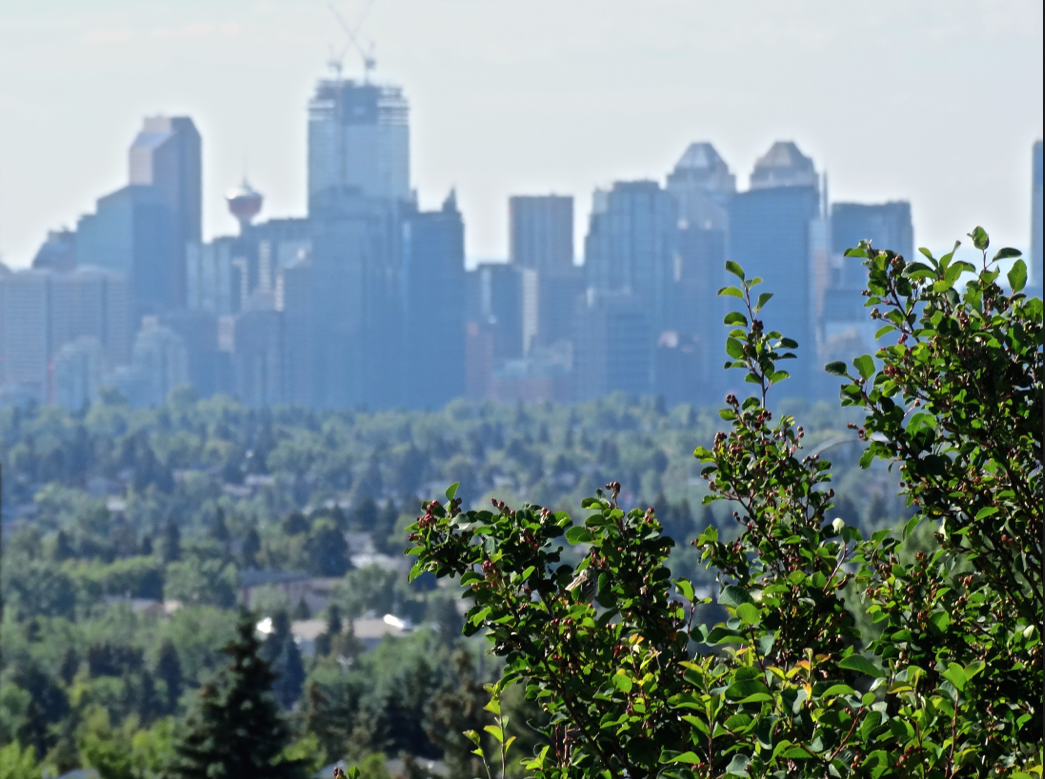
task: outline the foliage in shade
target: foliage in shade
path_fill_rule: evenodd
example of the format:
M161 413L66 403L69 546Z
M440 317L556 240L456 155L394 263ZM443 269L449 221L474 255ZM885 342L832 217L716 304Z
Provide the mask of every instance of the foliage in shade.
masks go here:
M619 482L582 504L590 512L581 522L539 506L462 512L455 485L410 528L416 575L458 576L472 602L465 633L484 631L507 667L495 693L518 681L549 715L545 747L526 765L537 779L556 777L809 777L1041 777L1042 767L1042 384L1042 301L1024 297L1025 266L1017 260L1004 292L986 255L987 234L979 228L971 234L984 259L980 270L949 255L916 263L864 244L848 253L865 259L872 317L886 322L878 337L897 331L896 342L846 365L830 364L827 371L846 378L841 402L866 410L864 467L879 459L899 466L908 503L918 511L901 535L881 530L868 539L833 514L829 463L802 450L803 429L786 413L775 422L766 402L772 386L789 378L779 366L798 344L763 325L761 309L770 300L735 262L726 267L740 282L719 292L742 300L747 311L729 313L727 352L755 389L745 400L729 395L721 415L731 426L695 452L711 492L704 501L731 500L742 534L727 544L711 526L695 541L708 565L717 570L727 621L710 627L692 624L697 599L691 582L672 578L665 564L671 544L652 511L618 507ZM865 646L843 593L853 580L862 588L865 608L884 632ZM905 562L900 546L919 522L939 522L936 551ZM576 568L560 562L564 542L586 553ZM977 273L962 293L955 286L964 272ZM994 259L1017 255L1005 248Z
M307 775L304 761L280 759L290 741L289 732L271 693L274 675L259 653L260 643L255 634L254 617L242 611L237 625L235 638L223 649L231 661L212 681L201 688L186 719L176 731L172 757L165 771L165 779L229 778L250 777L254 779L301 779Z

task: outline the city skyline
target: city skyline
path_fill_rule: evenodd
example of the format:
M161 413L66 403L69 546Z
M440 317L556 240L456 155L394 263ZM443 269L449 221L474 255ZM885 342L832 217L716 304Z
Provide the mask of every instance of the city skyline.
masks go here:
M513 23L533 33L539 12L441 3L432 29L441 42L419 45L417 29L436 12L405 0L382 0L374 6L365 31L378 42L377 82L401 85L411 106L413 181L425 208L435 208L450 187L456 185L470 260L508 255L508 195L554 192L575 197L575 247L583 241L593 189L621 179L663 179L691 141L711 141L745 190L755 161L777 139L793 140L829 177L832 200L912 202L916 244L935 246L964 234L973 222L984 222L998 241L1029 249L1031 184L1026 173L1031 144L1041 133L1041 8L933 5L908 13L886 3L875 14L816 13L816 3L794 5L783 31L797 31L799 54L772 71L760 66L785 48L769 31L778 11L765 6L753 22L712 7L688 10L668 2L659 14L631 18L628 13L594 15L584 2L565 7L538 43L547 56L523 53L515 36L503 36ZM5 11L8 35L0 93L0 253L14 268L26 266L50 229L73 224L101 192L114 190L142 115L192 115L203 137L204 236L234 233L221 193L241 180L245 156L251 181L267 197L262 219L305 213L306 100L329 55L327 44L344 44L325 6L225 4L150 11L109 2L89 15L73 9L45 36L40 20L54 27L53 9ZM759 56L706 69L723 48L708 39L709 29L733 39L746 35ZM888 114L889 105L941 118L942 134L934 123L854 121L860 109ZM95 91L96 109L62 121L81 104L84 79L106 77L122 88ZM872 31L881 48L898 52L888 66L863 50L854 32ZM634 22L632 37L611 62L605 49ZM976 88L996 101L977 116ZM345 56L345 76L361 70L351 51ZM549 68L558 67L566 87L549 83ZM351 21L361 7L343 2L338 6ZM69 56L78 57L78 66L55 77ZM826 56L824 69L811 67L818 55ZM48 111L32 108L46 94ZM484 61L483 73L465 66ZM799 72L805 84L787 83ZM28 67L11 67L13 56ZM154 50L143 60L141 46Z

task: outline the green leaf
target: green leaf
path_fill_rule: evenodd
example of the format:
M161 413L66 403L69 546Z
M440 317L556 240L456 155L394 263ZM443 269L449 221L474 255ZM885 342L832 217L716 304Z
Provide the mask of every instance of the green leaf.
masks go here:
M484 727L484 730L494 736L494 737L499 743L503 743L504 739L503 731L500 727L493 725L488 725Z
M981 520L999 513L1000 509L995 506L990 506L979 510L974 518L977 520Z
M730 312L725 316L723 321L725 325L730 325L737 324L747 326L748 322L746 316L739 312L733 311L735 312Z
M823 692L820 697L830 697L844 695L855 695L857 692L847 685L841 684L835 684Z
M756 305L754 310L757 312L761 310L769 300L773 297L773 293L761 293L758 297Z
M760 620L760 612L758 608L751 603L741 603L736 609L737 616L748 625L756 625Z
M734 585L726 585L723 589L719 597L719 603L724 606L731 606L736 607L743 603L753 604L754 602L749 593L741 587Z
M847 376L847 367L844 361L834 361L825 365L825 371L830 374L841 377Z
M749 777L749 773L747 767L750 762L750 758L740 754L735 754L726 769L726 776Z
M856 671L862 674L878 678L883 678L885 674L861 654L855 654L843 659L839 664L839 668L843 669Z
M903 533L903 538L906 539L922 520L923 518L921 514L916 514L905 525ZM883 538L888 535L888 531L883 531L886 533L881 537Z
M951 682L959 692L963 691L968 679L962 666L956 663L950 662L947 670L943 674L944 678Z
M475 744L479 747L481 742L479 734L473 730L463 731L463 735Z
M985 230L981 227L977 225L972 232L968 234L970 238L972 238L975 248L982 251L987 249L989 245L989 237Z
M944 611L939 611L932 614L929 619L931 624L941 633L945 632L947 627L950 623L950 619L948 613Z
M779 371L775 371L770 375L769 380L771 385L775 384L790 377L790 374L786 371L781 370Z
M874 337L876 341L886 334L896 329L891 325L885 325L876 332Z
M671 758L665 762L675 763L697 764L701 762L701 758L692 751L688 751Z
M998 250L998 252L993 256L992 261L997 261L999 260L1022 256L1022 251L1009 247L1005 247Z
M688 601L692 602L694 598L694 589L691 583L685 579L679 579L675 581L675 586L680 595Z
M804 748L800 746L794 746L783 752L782 757L786 759L807 759L812 758L815 756Z
M727 261L725 265L726 270L743 281L745 278L745 274L741 266L737 263L733 261Z
M853 360L853 364L863 379L869 379L874 373L874 363L873 358L869 355L863 355Z
M633 684L632 680L623 671L619 671L611 677L614 687L620 691L626 694L631 691Z
M459 482L455 482L446 489L445 493L447 500L452 501L456 494L459 487Z
M739 289L735 287L730 286L728 287L724 287L718 290L717 295L720 296L730 296L742 299L744 298L743 292Z
M1022 259L1018 259L1006 275L1013 293L1022 291L1026 285L1028 274L1026 263Z
M572 546L580 543L590 543L593 539L592 535L586 527L582 526L573 526L566 531L565 535L566 539Z
M792 339L785 337L780 339L779 344L780 348L787 349L794 349L798 347L798 343Z
M737 339L733 337L728 337L726 343L726 351L728 355L738 360L743 359L744 355L743 350L743 344Z

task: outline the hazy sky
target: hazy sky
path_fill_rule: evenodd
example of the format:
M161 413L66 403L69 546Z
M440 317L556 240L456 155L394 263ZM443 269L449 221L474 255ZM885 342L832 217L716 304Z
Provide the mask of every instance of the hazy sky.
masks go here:
M582 244L593 188L619 179L664 178L690 141L711 140L746 188L753 163L776 139L791 139L829 175L831 200L911 200L918 245L944 246L979 222L1001 243L1029 246L1031 145L1042 133L1042 1L903 0L899 2L628 0L375 0L363 31L376 42L377 79L403 86L411 106L412 177L424 207L435 207L453 186L464 214L469 258L507 255L507 196L517 193L567 193L576 196L578 253ZM251 181L267 197L262 217L305 213L306 102L329 57L348 43L324 1L306 0L243 1L37 0L4 3L0 15L0 254L11 266L27 265L48 228L71 224L101 196L126 183L126 152L145 114L190 114L203 135L204 231L209 236L234 231L221 194L241 178L245 160ZM334 3L353 24L367 4L361 0ZM350 51L344 59L347 76L361 72L359 56Z

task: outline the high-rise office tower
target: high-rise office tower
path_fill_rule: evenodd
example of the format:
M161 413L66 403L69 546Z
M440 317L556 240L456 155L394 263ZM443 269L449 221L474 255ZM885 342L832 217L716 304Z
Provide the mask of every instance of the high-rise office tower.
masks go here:
M313 200L311 270L311 383L315 408L348 408L363 404L380 408L396 405L401 385L400 360L394 358L403 343L401 243L402 229L401 205L394 201L362 197L357 194L332 192ZM291 313L289 303L284 310Z
M79 219L77 231L77 261L80 266L94 266L125 275L129 280L132 304L131 315L136 324L143 315L153 314L175 306L170 282L172 255L170 211L166 205L158 188L144 185L130 185L98 199L96 213L84 215Z
M735 175L730 172L728 166L711 144L706 142L698 142L690 145L667 178L667 190L675 200L680 227L707 230L726 230L728 226L728 201L736 191Z
M330 190L354 190L361 196L406 201L410 196L408 105L399 88L337 79L320 81L309 105L308 148L308 186L310 215L317 194Z
M33 268L39 270L72 271L76 266L76 232L68 229L48 231L47 238L34 257L32 264Z
M905 201L896 201L880 204L836 203L831 205L830 225L831 229L831 249L833 258L841 258L847 248L857 247L861 240L870 240L875 249L888 249L901 254L909 260L914 259L913 226L910 203ZM834 263L832 286L843 288L863 287L866 273L859 259L850 258Z
M770 150L757 161L750 179L750 190L760 189L803 186L819 188L819 179L812 160L800 152L795 143L788 141L779 141L774 143Z
M724 278L729 218L729 202L736 192L735 176L710 142L690 144L667 179L667 189L676 204L678 227L666 301L666 331L659 336L655 368L657 391L672 402L686 401L707 404L719 401L714 380L720 373L722 360L718 359L724 334L722 319L726 309L716 291L727 283Z
M658 392L677 402L681 399L702 405L709 405L720 401L717 379L722 372L723 348L726 330L721 322L727 309L724 299L717 296L717 290L728 284L725 275L727 232L721 228L703 229L688 222L678 230L666 305L666 328L674 333L658 338L658 359L656 365ZM677 369L683 370L684 376L666 375Z
M514 196L509 199L510 233L510 263L523 271L523 348L526 353L535 345L550 345L573 336L573 316L577 298L583 291L585 284L584 270L574 265L574 222L573 197L548 195L544 196Z
M820 364L840 360L848 363L857 356L874 352L877 324L869 318L862 292L866 285L867 274L861 259L844 257L845 251L858 245L861 240L870 240L874 248L894 250L907 258L914 257L913 227L910 204L904 200L879 204L835 203L831 206L830 225L831 241L830 282L825 291L819 315ZM832 393L836 387L830 381L826 386Z
M145 118L142 130L135 139L129 151L129 184L156 187L169 213L169 251L164 279L169 289L168 298L170 307L185 306L186 291L185 272L186 244L200 243L202 217L201 138L191 118L158 116Z
M244 404L254 407L263 407L285 402L284 337L282 312L273 310L256 310L242 312L234 318L233 332L232 369L234 394Z
M509 199L510 245L509 261L516 266L534 269L541 273L570 272L573 267L574 248L573 241L573 198L568 196L547 195L543 196L514 196Z
M311 260L307 256L299 259L297 263L284 269L283 276L284 356L287 403L308 406L313 403L312 364L313 366L312 350L314 346L312 339L313 316L312 295L313 289Z
M778 398L790 396L814 397L819 376L816 331L816 276L814 264L821 250L826 255L827 246L823 246L826 231L822 223L818 180L812 160L802 155L793 143L778 142L758 161L752 174L750 190L736 195L730 203L730 257L742 266L748 278L761 277L764 281L757 291L774 293L774 297L761 315L767 329L777 330L798 342L797 359L781 363L780 368L789 372L792 378L776 392ZM744 390L741 371L732 371L724 379L736 391ZM724 362L726 358L723 340L716 353Z
M404 337L403 402L411 408L439 408L451 400L465 395L465 301L464 224L452 191L439 211L413 213L405 216L402 227Z
M51 359L65 345L87 337L100 351L103 369L127 363L129 346L128 290L125 277L96 268L87 267L67 274L44 270L28 270L0 275L0 384L23 388L25 395L41 402L53 401L55 388L50 370Z
M578 401L601 397L619 391L635 396L651 392L652 366L654 351L654 339L649 323L651 317L648 305L636 295L625 292L608 292L590 289L580 303L576 318L576 340L574 370L574 396Z
M46 271L28 270L0 275L0 383L10 390L15 389L38 402L47 402L49 395L49 376L48 369L51 350L49 313L50 309L50 273Z
M1030 276L1035 285L1040 289L1044 280L1041 276L1043 264L1043 202L1042 198L1043 186L1043 149L1042 140L1038 140L1033 146L1032 159L1033 170L1032 177L1032 223Z
M652 333L659 333L664 323L666 287L671 271L676 226L675 205L670 195L654 181L615 182L610 192L596 191L585 247L585 263L588 288L602 291L625 292L636 296L650 311L649 326Z
M51 347L52 353L65 344L84 337L94 339L101 347L106 370L128 362L131 339L130 296L126 276L88 266L79 268L71 273L53 273L50 277L50 297L49 314Z

